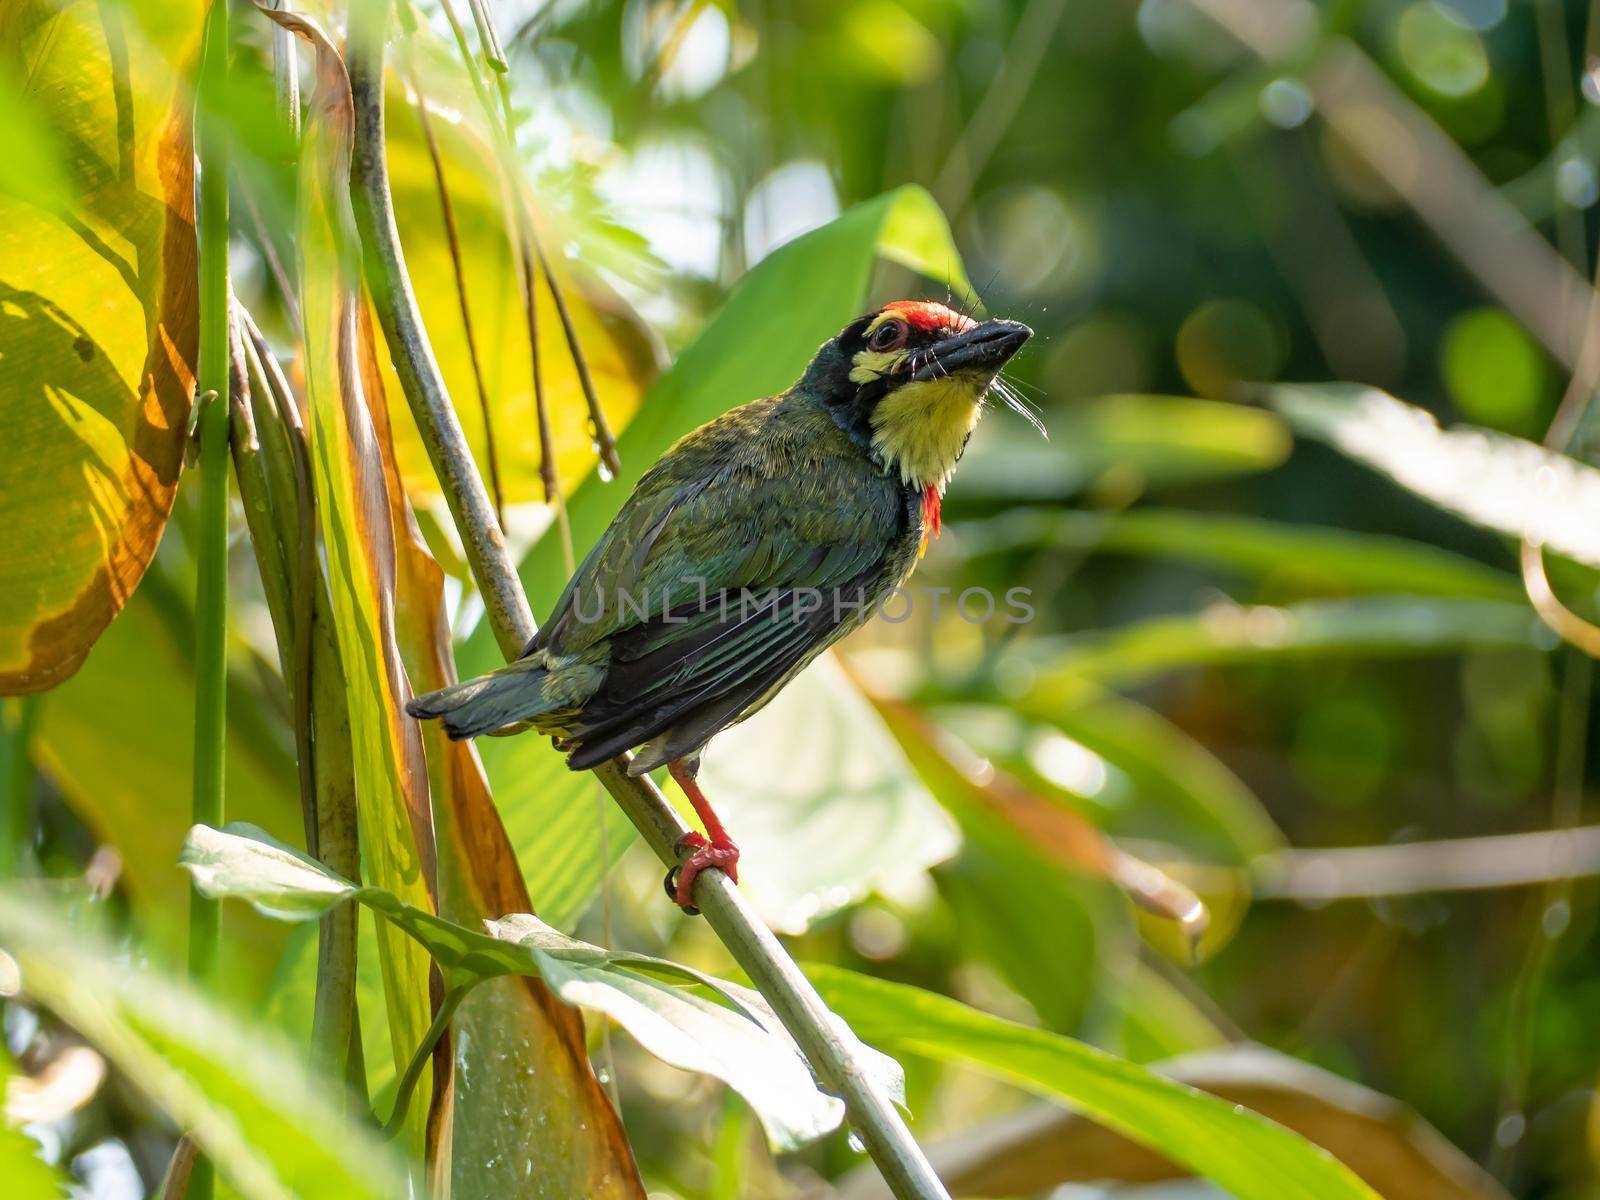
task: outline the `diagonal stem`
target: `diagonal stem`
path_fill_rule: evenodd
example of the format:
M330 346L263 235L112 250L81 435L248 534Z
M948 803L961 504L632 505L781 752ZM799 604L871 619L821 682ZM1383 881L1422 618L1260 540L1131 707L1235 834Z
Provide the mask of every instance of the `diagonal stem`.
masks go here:
M415 109L433 170L446 240L450 255L467 350L484 425L485 451L492 497L497 516L503 525L505 520L505 503L492 410L483 374L466 282L465 270L454 208L435 132L413 67L408 63L407 78L416 96Z
M500 648L508 658L518 654L536 629L524 591L461 430L423 328L396 231L383 151L383 65L389 6L380 2L352 9L347 58L355 110L353 189L367 281L393 360L456 523ZM903 1200L949 1200L947 1193L890 1100L846 1042L818 993L724 874L712 869L695 880L694 900L721 941L759 989L802 1050L822 1084L843 1098L853 1126L895 1195ZM623 757L597 767L595 773L664 864L676 865L675 844L689 829L649 777L629 777Z
M412 1093L455 1012L472 987L480 979L474 978L468 982L449 991L438 1006L432 1023L424 1035L398 1084L391 1114L383 1129L383 1137L392 1138L402 1128Z

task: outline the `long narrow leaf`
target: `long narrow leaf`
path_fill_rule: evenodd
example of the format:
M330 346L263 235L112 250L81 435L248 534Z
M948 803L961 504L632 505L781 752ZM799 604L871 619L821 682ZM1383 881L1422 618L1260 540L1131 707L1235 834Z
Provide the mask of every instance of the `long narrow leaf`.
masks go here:
M1067 1102L1097 1122L1155 1150L1219 1185L1240 1200L1376 1200L1376 1194L1330 1155L1270 1121L1072 1039L999 1019L937 994L828 967L806 968L824 997L867 1041L888 1052L963 1063L1038 1093Z
M393 605L395 550L384 474L361 385L358 355L356 241L348 193L353 117L348 78L335 48L309 20L273 13L316 47L316 88L308 106L300 188L300 277L314 481L327 560L334 621L346 677L363 857L371 879L421 908L436 905L436 871L426 766L418 728L402 714L409 692L395 641ZM431 1020L427 954L387 926L379 934L394 1057L398 1068L408 1062ZM421 1151L427 1111L415 1105L410 1126L412 1145Z

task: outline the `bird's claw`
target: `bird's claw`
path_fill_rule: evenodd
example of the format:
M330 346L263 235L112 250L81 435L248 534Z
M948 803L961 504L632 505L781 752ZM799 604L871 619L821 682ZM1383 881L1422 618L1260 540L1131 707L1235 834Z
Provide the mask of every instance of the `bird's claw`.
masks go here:
M664 887L669 897L688 915L698 915L700 910L692 904L691 899L694 880L702 870L713 867L723 870L734 883L738 882L737 866L740 854L738 847L730 842L717 844L695 830L682 835L675 845L675 853L683 860L667 872L664 882Z

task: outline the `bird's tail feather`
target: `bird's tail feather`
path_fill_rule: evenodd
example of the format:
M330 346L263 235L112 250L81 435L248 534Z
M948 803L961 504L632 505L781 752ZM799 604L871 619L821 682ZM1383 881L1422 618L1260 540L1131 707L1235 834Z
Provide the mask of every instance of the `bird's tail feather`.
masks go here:
M461 740L493 733L503 728L528 721L559 706L547 699L545 685L549 673L544 667L523 660L483 676L415 697L405 707L409 714L420 719L440 718L451 740Z

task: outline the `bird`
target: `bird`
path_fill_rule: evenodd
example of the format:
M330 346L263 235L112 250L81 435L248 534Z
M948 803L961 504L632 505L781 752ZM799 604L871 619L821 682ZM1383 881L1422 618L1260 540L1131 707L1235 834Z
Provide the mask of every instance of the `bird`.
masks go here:
M941 499L992 391L1044 432L1019 395L996 379L1034 332L1025 324L1000 318L982 321L937 300L901 300L864 314L822 345L797 382L782 394L742 404L680 438L648 469L568 582L548 618L515 661L490 673L411 699L406 710L417 719L439 719L451 740L531 729L552 737L573 770L589 769L631 750L630 776L667 767L706 828L681 838L664 886L684 912L695 913L692 888L701 871L719 867L737 884L739 849L697 783L702 752L714 735L754 714L821 652L861 625L904 584L940 527Z

